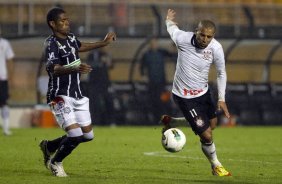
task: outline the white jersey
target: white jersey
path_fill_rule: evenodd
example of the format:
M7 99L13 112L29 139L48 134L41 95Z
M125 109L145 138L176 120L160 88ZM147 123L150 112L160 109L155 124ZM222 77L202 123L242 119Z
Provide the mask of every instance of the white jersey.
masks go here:
M211 64L214 63L216 67L217 71L218 96L220 101L225 101L225 93L227 77L226 74L224 54L223 49L220 43L213 38L210 43L206 48L202 49L197 48L191 44L191 40L194 34L193 32L186 32L181 30L171 21L166 20L166 23L168 32L171 38L177 46L178 51L178 55L176 69L173 84L172 93L180 97L185 98L193 98L201 96L208 91L208 77Z
M0 80L7 80L8 76L7 68L7 64L6 61L13 58L14 57L14 53L10 44L7 39L0 38Z

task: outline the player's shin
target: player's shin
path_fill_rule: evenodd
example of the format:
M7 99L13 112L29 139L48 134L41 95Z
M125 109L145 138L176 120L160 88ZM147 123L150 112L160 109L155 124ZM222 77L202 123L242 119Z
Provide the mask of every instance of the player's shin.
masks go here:
M8 135L10 134L9 125L9 107L6 105L4 105L1 110L1 116L3 120L3 130L4 134Z
M213 166L211 167L222 166L217 157L215 144L213 142L209 143L205 143L201 141L201 147L203 152L211 164Z
M80 137L66 137L62 142L60 145L60 146L53 158L52 157L51 163L58 162L62 162L64 158L68 156L82 141L82 136L78 136Z
M47 148L50 153L54 153L59 147L61 143L67 136L68 135L64 135L60 137L53 140L48 141L47 144Z
M171 124L170 122L171 126L175 127L184 126L188 125L187 124L187 119L186 121L185 117L181 117L177 118L173 117L171 119Z
M173 127L177 127L185 125L187 125L187 119L186 121L185 117L178 117L180 118L172 117L167 115L163 115L161 118L160 123L164 124L166 126Z
M70 154L83 140L83 134L81 129L79 128L73 128L75 129L68 130L67 133L67 137L66 137L62 140L58 149L56 153L53 158L52 157L51 163L58 162L62 162L62 160Z

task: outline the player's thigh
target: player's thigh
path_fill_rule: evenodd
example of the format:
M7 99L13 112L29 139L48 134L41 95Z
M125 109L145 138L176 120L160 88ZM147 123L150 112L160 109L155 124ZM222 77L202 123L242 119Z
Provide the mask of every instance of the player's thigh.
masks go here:
M64 96L57 96L49 105L51 109L51 110L54 115L59 126L64 129L67 127L68 127L73 124L76 124L76 120L75 115L72 104L71 99L71 98Z
M199 135L201 134L210 127L210 123L206 112L206 107L201 103L201 99L197 98L193 99L186 99L173 95L173 98L174 100L178 105L186 119L189 123L192 129L195 133L195 134Z
M210 123L208 118L206 114L202 109L201 106L190 106L190 109L189 106L183 112L185 115L185 117L188 121L192 129L195 133L195 134L199 135L206 131L210 126Z
M8 81L0 81L0 90L1 88L0 97L0 107L7 104L7 101L9 97L8 86Z
M89 99L86 97L83 98L78 100L75 100L74 103L74 110L76 121L80 126L81 127L85 127L90 126L92 122L91 121L91 117L89 109Z
M204 95L202 101L203 99L204 105L206 108L205 110L209 119L211 120L217 117L216 114L217 109L216 104L212 98L209 90L207 93L207 94ZM214 120L213 120L214 122L216 121Z
M210 125L212 130L216 128L218 120L216 117L211 119L210 120Z

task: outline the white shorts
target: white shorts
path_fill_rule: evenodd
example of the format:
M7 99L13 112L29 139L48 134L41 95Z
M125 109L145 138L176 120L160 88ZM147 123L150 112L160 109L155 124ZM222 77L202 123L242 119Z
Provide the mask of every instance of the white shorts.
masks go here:
M87 126L91 124L91 118L89 110L89 100L86 96L81 99L76 99L66 96L59 95L50 103L49 104L50 108L56 119L59 126L64 129L69 126L77 123L81 127Z

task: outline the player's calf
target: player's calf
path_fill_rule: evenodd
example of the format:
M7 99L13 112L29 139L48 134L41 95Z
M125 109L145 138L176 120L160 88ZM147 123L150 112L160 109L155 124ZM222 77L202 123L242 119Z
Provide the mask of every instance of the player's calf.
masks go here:
M43 154L43 158L44 164L47 169L49 169L49 163L51 159L52 153L50 152L49 151L47 147L48 141L46 140L42 140L39 145L40 148Z

